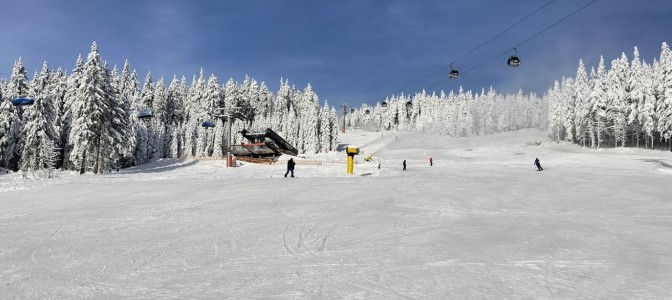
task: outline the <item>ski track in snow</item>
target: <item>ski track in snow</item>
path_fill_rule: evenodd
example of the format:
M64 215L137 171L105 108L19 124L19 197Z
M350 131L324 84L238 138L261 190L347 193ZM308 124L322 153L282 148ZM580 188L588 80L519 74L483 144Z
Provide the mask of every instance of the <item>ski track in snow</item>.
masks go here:
M526 130L485 137L459 138L400 132L372 133L353 130L342 136L343 144L358 145L363 153L356 157L355 175L346 175L343 152L309 156L304 159L322 161L321 165L297 165L296 178L284 178L285 166L245 164L238 168L224 168L224 161L165 159L125 170L98 175L61 172L51 179L21 174L0 175L0 298L139 298L408 299L481 298L514 299L553 299L608 298L672 299L668 286L672 277L672 202L670 198L672 174L672 153L637 149L588 149L547 140L543 131ZM377 161L367 163L362 160L367 153L382 162L380 170ZM545 171L537 172L532 163L538 156ZM407 159L408 171L401 171L402 160ZM429 167L428 156L433 156L434 166ZM539 139L540 146L529 146Z

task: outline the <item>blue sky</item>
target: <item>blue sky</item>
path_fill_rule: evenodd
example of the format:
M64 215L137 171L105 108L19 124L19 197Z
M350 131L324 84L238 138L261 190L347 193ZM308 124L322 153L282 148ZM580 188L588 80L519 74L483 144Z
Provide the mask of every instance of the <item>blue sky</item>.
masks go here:
M311 84L321 100L337 106L344 102L354 105L372 104L395 91L414 93L423 89L448 91L462 88L477 91L491 86L501 93L530 92L542 93L563 76L574 76L580 58L589 66L596 66L602 54L608 62L625 52L631 59L634 46L638 46L642 58L649 62L659 56L661 44L672 39L672 3L668 0L600 0L517 48L522 65L514 69L506 66L507 55L490 60L535 35L593 0L555 0L536 14L464 58L455 61L551 0L422 0L335 0L222 0L218 1L128 0L1 0L0 18L4 26L0 32L0 73L10 73L15 60L22 56L31 76L46 60L51 68L61 67L71 70L79 53L86 56L93 41L97 42L103 59L120 68L127 58L142 80L150 70L155 80L162 76L169 80L175 75L191 77L203 68L207 74L216 74L221 84L230 78L241 82L247 74L276 91L281 78L286 78L299 89ZM413 85L408 85L452 63L462 74L458 80L447 80L449 67Z

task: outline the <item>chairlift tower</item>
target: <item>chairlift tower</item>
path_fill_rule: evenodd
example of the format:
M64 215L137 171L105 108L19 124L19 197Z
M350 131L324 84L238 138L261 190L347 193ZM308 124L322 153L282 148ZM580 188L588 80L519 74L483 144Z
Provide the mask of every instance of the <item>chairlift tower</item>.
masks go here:
M223 123L226 122L227 124L227 134L226 153L227 167L233 167L233 163L231 155L231 149L232 131L231 127L232 123L235 119L243 120L247 120L249 119L240 112L241 107L226 107L224 108L216 108L215 111L217 112L209 114L213 117L221 119Z
M344 102L340 105L343 107L343 122L342 133L346 134L346 119L348 104Z

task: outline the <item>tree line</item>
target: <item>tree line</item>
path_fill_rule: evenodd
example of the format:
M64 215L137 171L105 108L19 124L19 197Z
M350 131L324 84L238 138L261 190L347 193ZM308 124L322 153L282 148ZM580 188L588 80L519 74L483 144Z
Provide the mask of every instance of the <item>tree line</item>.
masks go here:
M447 94L444 92L428 94L425 90L411 96L405 95L391 96L373 106L365 104L360 107L351 109L346 120L346 126L360 127L378 131L414 131L458 137L462 137L484 135L527 128L547 128L547 106L545 102L533 93L525 95L522 91L514 95L505 95L499 94L491 87L488 91L482 90L479 94L464 90L460 87L457 93L451 91Z
M29 80L22 59L16 61L9 79L0 82L0 169L29 171L58 169L97 173L142 164L154 159L192 157L215 157L223 155L221 145L230 142L234 144L242 142L242 135L232 133L232 141L226 141L224 124L211 116L215 109L238 107L239 112L248 120L232 122L232 132L237 133L244 129L254 132L272 128L298 149L300 153L318 153L336 150L339 126L336 110L325 101L323 106L310 84L301 91L282 78L278 93L271 93L264 82L259 83L248 75L241 84L230 79L222 86L215 75L205 76L203 70L188 83L186 78L174 76L168 85L162 77L156 82L149 72L141 85L137 75L127 60L120 74L115 68L111 69L102 58L94 41L86 60L79 56L73 69L69 74L61 68L52 71L45 61L41 70ZM13 99L27 96L35 100L32 106L18 107L10 105ZM137 114L145 109L152 109L152 118L140 119ZM214 128L200 126L206 120L217 122Z
M580 144L584 146L594 148L626 146L652 148L664 148L672 150L672 53L667 43L662 43L659 60L654 58L652 64L640 59L639 50L635 46L632 61L623 52L621 57L611 61L611 68L607 69L602 56L596 69L592 67L589 74L581 59L575 78L563 78L561 82L556 81L554 85L547 93L545 98L549 103L549 133L556 139Z

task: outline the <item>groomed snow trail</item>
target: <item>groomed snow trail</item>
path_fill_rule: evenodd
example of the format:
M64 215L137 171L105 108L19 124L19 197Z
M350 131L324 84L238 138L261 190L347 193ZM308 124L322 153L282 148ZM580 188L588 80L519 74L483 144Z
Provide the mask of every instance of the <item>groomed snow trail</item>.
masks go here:
M363 163L360 156L353 175L346 175L342 152L305 158L325 161L320 165L297 164L297 178L283 178L285 166L247 165L226 169L223 161L189 160L164 160L116 173L82 176L64 173L53 179L23 179L18 174L0 175L0 298L75 298L318 299L329 298L364 299L489 299L672 298L669 287L672 276L672 185L672 155L666 152L631 149L588 150L572 145L548 141L543 131L528 130L485 137L459 139L412 133L373 133L351 131L342 136L344 143L354 143L384 162L379 170L376 163ZM532 162L538 157L546 171L536 172ZM407 159L408 171L401 171L402 160ZM543 141L539 147L526 145L535 140ZM429 167L428 156L433 156L435 166Z

